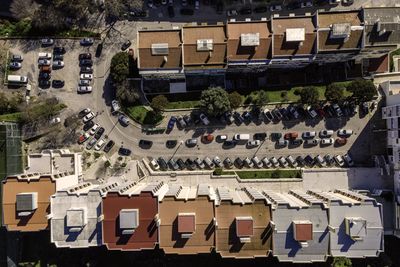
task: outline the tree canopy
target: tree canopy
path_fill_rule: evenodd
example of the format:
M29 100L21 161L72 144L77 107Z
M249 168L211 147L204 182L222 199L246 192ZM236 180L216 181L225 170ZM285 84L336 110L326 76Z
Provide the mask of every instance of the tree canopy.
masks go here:
M300 102L303 104L314 105L318 103L319 99L319 93L317 88L313 86L308 86L310 87L304 87L300 89L297 89L294 93L299 96L300 96Z
M153 98L150 104L150 105L153 109L155 112L159 112L165 109L167 106L169 102L167 98L163 95L157 95L157 96Z
M112 61L111 59L110 73L112 80L115 85L120 84L127 79L129 72L129 57L127 53L125 52L119 52L113 56Z
M230 104L230 107L233 109L237 109L242 103L242 96L237 92L235 91L231 93L228 96Z
M336 83L331 83L333 84L329 84L326 88L325 94L325 98L329 101L335 102L336 103L344 99L344 95L345 87Z
M266 105L269 101L269 98L266 92L267 91L261 90L257 92L257 96L255 100L254 99L254 104L258 106L262 106Z
M372 81L368 80L360 79L358 79L353 81L348 85L347 90L353 93L352 97L359 101L371 101L376 94L376 90L375 86Z
M223 88L219 87L214 87L216 88L210 88L202 92L200 100L200 107L209 115L213 116L217 116L221 115L230 110L231 110L231 105L229 99L228 94Z

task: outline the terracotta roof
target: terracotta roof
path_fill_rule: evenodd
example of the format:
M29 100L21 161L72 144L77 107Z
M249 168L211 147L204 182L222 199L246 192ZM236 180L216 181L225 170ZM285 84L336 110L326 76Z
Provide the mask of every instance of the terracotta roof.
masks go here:
M295 234L294 239L298 241L304 241L313 240L313 227L311 222L294 222L294 230Z
M179 215L178 213L178 232L181 233L191 233L195 232L195 220L196 216L195 213L183 213L185 214L180 213Z
M317 38L317 34L315 31L316 26L314 25L313 18L315 17L288 17L286 18L274 18L272 22L273 28L274 47L273 52L273 56L285 56L306 55L313 54L315 50L315 43ZM297 41L288 42L286 41L287 37L287 29L291 30L296 29L304 29L304 40L296 42Z
M44 175L37 179L29 181L24 179L18 179L15 177L9 177L3 181L2 203L3 211L3 225L10 231L40 231L48 228L48 221L47 216L50 210L50 196L54 194L56 190L56 182L49 176ZM17 206L17 195L23 193L37 193L37 208L33 210L31 214L22 216L18 215Z
M349 36L347 40L343 40L346 38L330 38L331 32L331 30L320 30L319 32L318 30L319 40L319 50L331 50L354 49L361 49L361 45L363 36L363 30L351 30L350 36Z
M182 53L181 30L161 30L159 31L139 31L138 34L138 63L140 69L146 69L159 68L163 69L180 68L182 67ZM154 55L152 51L152 46L156 44L167 44L168 48L168 53L161 55Z
M362 22L360 16L361 16L360 11L339 11L341 12L336 12L318 13L318 27L321 28L327 28L331 26L332 24L341 23L348 23L352 26L357 26L361 25Z
M250 217L237 217L236 220L236 233L238 237L249 237L253 235L253 219Z
M184 27L183 29L184 57L183 61L185 67L200 68L204 67L206 68L210 66L217 68L222 68L225 66L226 50L227 46L226 42L225 25L218 25L216 26L193 26ZM198 47L198 43L206 40L210 40L210 49L208 50L199 51Z
M228 60L259 60L266 59L270 57L270 51L272 40L272 36L270 30L270 22L264 21L258 21L256 22L228 22L227 27L228 42L227 55ZM241 40L242 34L259 34L259 45L255 46L241 46Z

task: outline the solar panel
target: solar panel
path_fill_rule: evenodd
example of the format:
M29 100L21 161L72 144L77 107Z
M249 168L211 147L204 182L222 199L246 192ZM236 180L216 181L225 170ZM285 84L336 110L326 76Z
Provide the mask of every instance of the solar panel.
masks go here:
M305 28L289 28L287 29L286 30L286 41L289 42L300 42L305 40Z
M168 43L156 43L151 45L152 55L168 55L169 53L169 48Z
M211 39L198 39L197 42L197 51L212 51L213 49L213 40Z
M248 33L244 34L241 34L241 46L258 46L260 43L259 33Z

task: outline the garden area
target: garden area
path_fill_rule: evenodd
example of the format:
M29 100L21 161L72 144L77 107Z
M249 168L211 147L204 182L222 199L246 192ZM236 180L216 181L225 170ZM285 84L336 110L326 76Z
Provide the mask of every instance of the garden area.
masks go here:
M289 170L283 170L278 169L274 170L266 170L246 171L236 171L236 174L242 179L271 179L290 178L302 178L302 174L300 170L293 169Z
M163 117L163 115L155 112L150 109L140 105L141 106L134 106L126 108L126 111L127 115L137 122L141 124L149 125L153 125L157 124L162 121Z

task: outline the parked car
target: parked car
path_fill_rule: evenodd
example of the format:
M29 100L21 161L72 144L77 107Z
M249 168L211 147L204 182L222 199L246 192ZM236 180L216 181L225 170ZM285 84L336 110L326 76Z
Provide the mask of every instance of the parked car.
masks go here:
M253 139L256 140L264 141L266 139L267 135L266 133L256 133L253 135Z
M84 124L83 129L85 132L91 129L95 124L92 120Z
M290 145L293 146L300 146L303 142L303 140L301 139L293 139L290 141Z
M305 140L305 145L314 146L318 145L320 141L320 139L307 139L309 140Z
M50 73L40 72L38 78L44 80L49 80L51 78L51 74Z
M187 139L186 142L185 141L187 147L193 147L197 145L197 139L195 138L190 138L192 139Z
M91 93L92 91L92 87L90 86L78 86L77 89L77 93L83 94L86 93Z
M321 140L321 145L332 145L334 143L334 139L332 138L324 138L322 139Z
M175 171L179 169L179 166L174 159L170 159L168 163L169 167L173 170Z
M342 4L345 5L352 5L354 2L354 0L342 0Z
M190 116L188 115L184 115L183 118L187 126L191 126L193 123L193 122Z
M207 117L205 114L201 113L199 117L200 117L200 119L205 126L209 125L210 123L209 119Z
M78 113L78 117L81 118L82 118L86 115L91 112L91 109L90 108L86 108L82 110Z
M112 100L111 104L112 110L112 112L118 112L120 110L120 106L118 101L116 100Z
M349 136L353 134L353 131L350 129L341 129L337 132L338 136Z
M120 146L118 153L121 155L126 156L130 156L131 154L131 150L127 148L121 147Z
M92 149L95 144L96 144L97 140L96 138L93 138L87 143L86 148L88 150Z
M235 164L237 168L243 168L244 164L244 161L242 159L238 158L235 159Z
M102 139L98 141L94 148L97 152L98 151L101 150L101 149L104 145L105 144L105 140L103 139Z
M162 170L166 170L168 169L168 165L165 159L161 157L159 157L157 161L160 166L161 171Z
M57 124L61 122L61 119L59 117L55 117L53 118L48 122L51 124Z
M347 138L339 138L341 137L338 138L335 140L336 144L341 145L345 145L347 142Z
M203 143L209 143L213 141L214 140L214 136L211 134L204 134L201 139Z
M83 66L87 66L91 67L93 65L93 61L90 59L83 59L79 61L79 63L81 67Z
M333 158L330 154L326 154L324 157L325 161L326 161L327 165L331 165L334 164L335 160L334 161L334 156Z
M166 143L166 147L168 148L172 148L176 147L177 143L177 140L167 140Z
M233 164L232 160L228 157L223 161L224 166L227 168L232 168Z
M64 58L63 54L53 54L53 60L61 60L61 62Z
M260 144L261 143L260 140L251 140L253 141L248 141L247 143L247 147L258 147Z
M313 5L312 1L304 1L306 2L301 2L301 8L308 8L313 7Z
M297 161L290 155L285 159L290 163L290 165L293 167L297 167L298 165Z
M343 167L345 164L343 157L339 155L335 155L337 156L334 156L334 158L338 166Z
M174 116L171 116L168 122L167 126L167 130L170 131L174 128L175 124L175 123L177 120L178 119Z
M222 162L218 156L215 156L213 160L214 164L219 167L223 167L223 163Z
M100 138L103 134L105 132L105 128L101 127L97 130L97 131L94 136L95 136L96 139L100 139Z
M350 167L354 166L354 162L349 154L345 154L343 157L344 160L349 167Z
M276 141L276 146L281 147L286 147L289 143L289 141L284 139L280 139Z
M293 119L297 119L296 120L300 118L300 115L297 110L293 105L289 105L287 109L291 115Z
M336 116L340 117L343 116L343 113L341 109L338 104L333 104L332 107L336 115Z
M244 160L244 162L245 166L249 168L253 168L254 166L254 164L247 156Z
M21 62L23 61L23 57L22 55L14 54L11 56L11 61L16 62Z
M204 164L203 160L201 160L198 156L195 160L195 162L200 169L204 169L205 168L205 164Z
M309 105L306 109L309 116L313 119L315 119L318 115L316 111L310 106Z
M65 82L62 80L52 80L52 87L55 88L60 88L64 87Z
M277 140L281 139L282 135L281 133L274 132L270 134L270 136L271 140Z
M89 132L90 135L94 135L98 129L99 129L100 125L96 123L96 124L93 125Z
M54 44L54 40L50 38L45 38L41 39L41 45L44 46L50 46Z
M306 166L306 162L303 156L300 155L296 157L296 159L299 165L304 166Z
M332 130L321 130L319 134L320 137L323 138L329 137L333 135L334 133L334 131Z
M90 80L79 80L78 85L81 86L89 86L91 82Z
M304 160L309 167L313 167L315 163L315 159L309 155L307 155L304 159Z
M105 146L104 148L104 152L106 152L106 153L110 151L114 145L116 143L112 140L109 140Z
M64 54L66 51L65 47L63 47L55 46L53 49L53 53L56 54Z
M51 84L50 80L43 79L39 79L38 84L39 87L42 88L48 88L52 85Z
M176 162L178 165L180 170L184 170L186 167L186 166L185 162L181 159L179 158Z
M160 165L158 164L157 160L153 159L150 161L150 165L153 170L158 171L160 169Z
M83 143L90 137L89 133L85 133L83 134L80 136L79 136L78 140L78 144L82 144Z
M93 44L94 42L93 38L86 38L88 37L84 38L80 40L80 44L83 46L88 46Z
M266 6L259 6L255 8L254 7L254 12L257 13L264 13L268 11L268 7Z
M282 6L278 4L274 4L270 5L270 10L271 12L280 11L282 10Z
M278 160L281 165L281 166L285 168L289 166L289 164L286 159L282 156L282 158L281 156Z
M266 157L265 156L262 160L263 163L265 168L271 168L273 166L269 159Z
M284 136L284 139L296 139L298 137L298 133L296 132L288 132L290 133L286 133Z
M228 135L217 135L216 139L218 142L222 142L226 141L228 137L226 136Z
M324 167L326 166L326 163L324 159L321 155L317 155L315 158L315 160L318 164L319 166Z
M93 112L89 111L90 112L86 114L83 118L83 122L85 123L91 120L95 117L95 114Z
M22 65L20 62L12 61L11 63L10 61L9 67L10 69L15 70L19 69L23 66Z
M123 51L127 50L131 45L131 42L128 40L122 44L121 49Z
M265 116L269 121L273 121L274 119L274 117L269 109L264 109L264 114Z
M187 125L185 121L182 116L178 116L177 119L178 124L180 127L181 128L185 128Z
M303 132L302 137L305 139L311 139L315 137L316 136L316 132L314 131L306 131L308 132Z
M259 160L257 156L254 156L252 159L252 161L257 168L262 168L263 166L263 162Z
M93 73L93 68L88 66L84 66L80 68L80 73Z
M41 66L49 66L51 65L51 61L47 59L39 59L38 61L38 65Z
M86 74L80 74L80 79L84 79L91 80L93 79L93 74L89 74L85 73Z
M280 109L275 108L277 109L272 110L272 113L275 118L279 121L282 120L283 116L279 110Z
M196 164L193 160L189 159L188 158L185 162L186 165L188 169L192 170L196 169Z
M153 143L153 142L149 140L145 140L141 139L140 141L139 139L139 147L146 149L148 149L152 147Z
M231 10L227 10L227 16L230 17L238 15L238 14L237 10L233 9L229 9Z
M118 120L122 126L126 126L125 127L129 125L130 122L127 116L121 115L118 117Z
M228 148L232 148L236 146L236 141L232 140L226 140L225 142L224 140L222 147L226 149Z
M239 13L242 15L247 15L252 14L252 8L250 7L243 7L243 8L239 10Z

